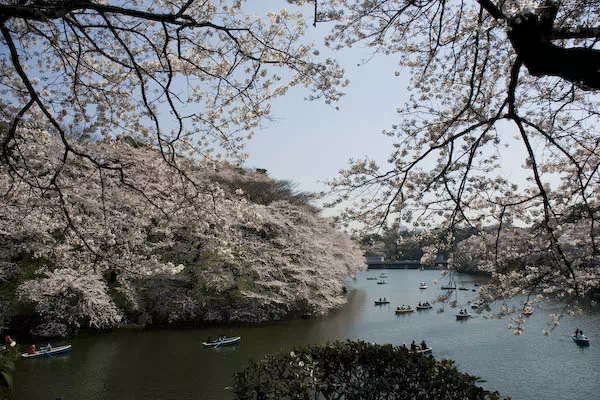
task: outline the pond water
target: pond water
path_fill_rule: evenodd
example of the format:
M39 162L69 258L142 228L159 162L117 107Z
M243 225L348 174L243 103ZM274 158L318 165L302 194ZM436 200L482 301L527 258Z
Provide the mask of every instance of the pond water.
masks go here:
M563 318L559 327L548 337L542 334L549 321L548 314L562 310L561 304L544 305L528 318L525 330L521 336L514 336L506 319L485 319L479 314L466 321L456 321L456 309L436 304L432 310L397 316L394 312L395 306L434 299L441 293L440 285L432 282L440 277L439 271L395 270L363 271L355 280L348 280L348 304L324 317L251 326L199 329L157 329L121 330L108 333L84 334L68 340L73 346L72 352L65 356L19 361L15 385L15 398L20 400L63 399L89 400L174 399L232 399L233 374L244 367L250 359L258 359L266 354L306 344L324 343L338 339L354 339L399 345L425 339L437 359L446 358L456 360L460 370L480 377L486 381L483 386L518 400L533 399L598 399L600 390L600 311L597 306L587 311L585 316ZM243 336L240 345L213 349L204 349L200 343L207 337L220 335ZM588 348L578 347L569 336L576 328L581 328L592 341ZM453 296L463 309L477 296L473 291L457 291ZM457 285L473 288L475 283L483 283L485 278L457 275ZM383 271L389 275L386 285L378 285L376 280L366 280L366 276L379 276ZM374 306L374 300L384 296L391 301L391 306ZM419 290L419 281L428 282L428 290Z

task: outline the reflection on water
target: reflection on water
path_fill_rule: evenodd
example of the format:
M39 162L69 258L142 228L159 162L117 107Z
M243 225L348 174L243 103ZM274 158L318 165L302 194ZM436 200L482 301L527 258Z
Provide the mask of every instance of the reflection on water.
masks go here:
M535 313L528 318L524 333L517 338L507 328L508 320L486 319L477 314L467 321L456 321L455 313L461 308L470 309L468 302L476 298L476 293L470 291L456 291L450 300L456 300L456 308L437 303L433 309L395 316L394 309L403 304L415 307L418 302L431 301L441 294L440 285L432 282L440 277L438 271L390 270L386 285L378 285L376 280L365 280L366 276L378 276L383 271L365 271L354 281L348 280L348 304L324 317L251 326L177 330L126 330L101 334L87 334L72 339L73 349L69 356L20 361L15 386L15 398L24 400L53 399L101 400L108 399L228 399L233 397L231 389L234 373L242 369L250 359L258 359L266 354L306 344L313 344L348 338L398 345L424 339L433 349L434 357L456 359L460 369L483 378L487 387L517 399L596 399L600 383L600 315L594 306L585 317L565 317L550 337L541 335L548 321L547 315L561 310L560 304L537 307ZM240 345L206 349L200 344L207 336L243 336ZM589 348L580 348L572 342L570 335L578 326L593 340ZM459 275L456 285L471 288L485 279ZM374 306L374 300L386 296L391 305ZM420 281L427 281L428 289L419 290Z

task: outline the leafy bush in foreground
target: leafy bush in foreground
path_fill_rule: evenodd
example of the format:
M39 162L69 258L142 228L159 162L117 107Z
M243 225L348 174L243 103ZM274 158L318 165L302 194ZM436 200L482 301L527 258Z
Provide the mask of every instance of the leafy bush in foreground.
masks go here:
M259 362L253 362L243 371L236 375L234 388L237 399L348 399L364 400L375 399L407 399L424 400L428 399L443 400L465 399L474 400L480 399L491 400L503 398L496 392L489 392L477 386L478 378L458 371L452 360L436 361L433 357L411 354L407 349L390 345L380 345L359 341L346 341L323 346L312 346L267 356Z

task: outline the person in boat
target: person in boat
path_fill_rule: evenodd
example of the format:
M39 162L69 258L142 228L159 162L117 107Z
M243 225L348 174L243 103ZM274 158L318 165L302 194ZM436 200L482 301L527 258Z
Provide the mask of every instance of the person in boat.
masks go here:
M36 352L35 344L33 344L29 346L28 353L31 354L35 354Z
M421 307L422 305L420 301L418 304L418 307Z
M381 302L382 300L380 297L378 301Z
M414 351L412 352L416 351L416 347L417 347L414 341L414 339L411 344L411 348L410 346L411 351Z
M400 310L400 307L397 307L397 311Z
M427 346L424 340L423 340L420 345L421 346L421 350L423 350L427 349Z
M383 300L385 303L387 301L385 297L384 296Z
M5 338L5 342L6 346L13 347L17 344L16 343L8 334Z
M52 347L50 343L47 343L45 350L47 351L51 351L52 349Z

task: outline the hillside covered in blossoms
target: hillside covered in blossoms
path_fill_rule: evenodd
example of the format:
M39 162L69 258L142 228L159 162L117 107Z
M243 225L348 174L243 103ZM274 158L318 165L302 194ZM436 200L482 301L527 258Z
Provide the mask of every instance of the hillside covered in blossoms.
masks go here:
M295 194L285 182L274 181L264 173L247 171L221 162L181 158L165 164L161 152L132 140L74 143L74 151L65 162L59 139L33 130L14 148L13 163L0 166L0 282L1 318L11 325L38 335L66 335L80 328L111 328L125 323L158 324L194 324L213 321L233 321L256 322L279 319L288 315L319 314L344 303L343 278L365 267L361 252L346 234L341 233L308 202L305 195ZM77 146L85 146L86 156L77 156Z

